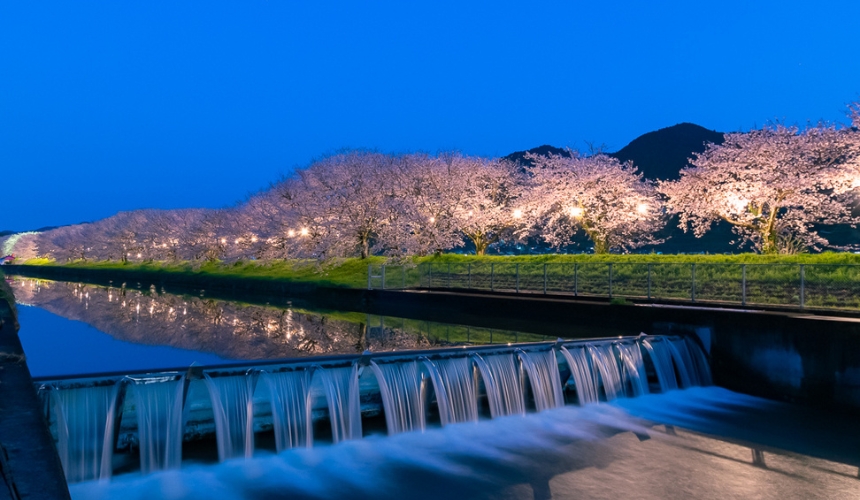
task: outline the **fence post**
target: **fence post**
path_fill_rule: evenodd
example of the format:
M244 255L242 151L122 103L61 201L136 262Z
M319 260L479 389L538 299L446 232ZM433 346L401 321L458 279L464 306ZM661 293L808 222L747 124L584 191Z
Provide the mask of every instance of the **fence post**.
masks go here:
M695 302L696 300L695 292L696 290L695 286L696 272L696 264L692 262L691 267L691 302Z
M543 294L546 295L547 293L547 265L548 264L544 263L543 268Z
M381 280L382 280L381 285L381 287L384 291L385 287L386 269L386 267L383 263L382 267Z
M805 308L805 266L802 264L800 264L800 292L799 296L800 302L800 308L803 309Z
M648 300L651 300L652 275L652 264L648 263L647 274L647 296Z
M472 279L471 266L471 262L469 262L467 266L468 272L468 288L471 289L472 287Z
M367 290L372 290L372 265L369 264L368 267Z
M491 265L491 270L490 285L491 291L494 291L494 262L492 262Z
M608 267L608 286L609 284L608 291L610 300L613 296L613 264L609 262Z
M515 266L516 271L516 287L515 289L516 293L519 293L520 275L520 265L518 262Z
M746 288L747 290L746 281L747 279L746 274L747 268L746 264L742 264L742 305L745 306L746 304Z
M403 265L402 267L401 265L402 273L402 287L400 288L405 289L406 287L406 277L407 269L405 265Z
M577 297L578 295L578 263L574 263L574 296Z
M449 262L447 266L447 288L451 288L451 263Z

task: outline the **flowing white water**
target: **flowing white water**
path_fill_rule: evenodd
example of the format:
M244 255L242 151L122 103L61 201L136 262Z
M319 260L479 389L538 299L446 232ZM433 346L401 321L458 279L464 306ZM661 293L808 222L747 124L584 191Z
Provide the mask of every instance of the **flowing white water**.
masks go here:
M691 356L694 365L693 369L698 376L698 385L704 386L708 386L713 384L709 363L704 352L699 345L689 338L686 338Z
M295 447L308 447L312 445L311 409L309 399L311 374L309 370L269 373L265 373L263 377L269 390L276 445L278 452Z
M592 369L589 363L589 356L585 347L573 347L569 348L562 346L561 351L566 360L571 372L580 405L584 405L590 403L595 403L599 402L598 391L597 378L592 376Z
M333 442L336 443L345 440L362 438L362 430L358 378L358 367L354 365L349 367L329 369L317 368L314 374L314 378L319 377L324 389L328 405L332 431Z
M641 343L649 354L655 369L662 393L678 388L672 357L665 341L659 338L655 339L644 339Z
M681 388L688 388L697 385L697 374L690 368L693 368L692 360L689 354L687 343L682 339L678 340L664 340L670 353L673 358L678 375L678 381Z
M183 415L185 381L184 376L177 380L135 379L132 386L138 427L141 467L141 472L146 473L161 470L179 468L182 456L182 445L184 420Z
M216 432L218 452L220 461L243 456L247 458L253 456L254 446L253 419L253 396L258 376L258 372L250 372L244 375L219 377L212 377L208 374L204 373L206 384L209 390Z
M478 377L483 381L492 417L526 414L524 386L527 379L538 412L563 405L563 389L555 349L540 351L519 349L482 355L464 352L451 358L370 362L382 399L389 435L426 429L426 382L432 379L443 427L453 423L478 421ZM636 340L590 343L559 348L569 367L581 405L599 401L601 386L608 401L631 395L640 397L649 393L642 348L650 354L662 392L711 382L706 358L697 344L684 338L648 337ZM334 443L362 437L358 365L331 369L315 368L264 374L272 406L277 450L312 446L311 395L326 395ZM114 425L119 385L51 390L60 454L70 483L109 477L114 446ZM178 466L181 460L184 386L182 381L149 378L134 381L131 386L140 440L141 470L145 473ZM259 372L248 372L242 375L216 376L204 373L212 406L219 458L250 457L254 451L254 418L253 397ZM367 391L374 390L372 378L368 378Z
M592 358L593 366L597 366L597 370L592 370L592 374L595 379L595 385L599 374L607 401L611 401L624 396L620 370L612 345L606 343L598 344L588 345L587 348Z
M496 418L502 416L517 414L521 415L526 413L521 376L513 353L503 353L484 356L474 355L475 362L480 372L486 391L492 417Z
M426 417L422 386L423 378L420 372L416 361L406 361L378 364L372 360L370 366L376 376L379 386L384 408L386 422L389 435L415 430L424 430L426 426Z
M463 422L474 422L478 420L477 392L472 358L466 357L457 357L455 358L445 358L431 361L426 359L424 361L433 382L442 425Z
M110 478L112 471L111 464L113 455L114 429L116 408L119 385L78 388L60 388L52 391L53 405L57 420L58 438L57 447L67 480L71 483L89 480Z
M633 396L641 396L649 393L647 377L643 358L640 345L637 341L633 343L622 343L616 344L622 365L622 373L624 385L632 387Z
M564 405L564 400L555 349L550 349L549 351L539 352L519 352L519 356L527 374L534 399L536 410L541 411L551 408L559 407Z

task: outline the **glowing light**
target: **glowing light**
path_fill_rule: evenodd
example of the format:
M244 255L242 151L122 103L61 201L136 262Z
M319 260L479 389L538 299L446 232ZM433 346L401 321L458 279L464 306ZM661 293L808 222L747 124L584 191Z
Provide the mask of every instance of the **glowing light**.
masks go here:
M221 244L226 244L227 242L226 238L221 238Z
M520 209L515 209L513 212L513 217L517 219L522 218L523 216L523 211Z
M238 237L234 242L235 244L239 244L241 240L242 239L238 239Z
M433 218L432 215L429 219L430 224L431 223L435 223L436 220L434 216Z
M253 236L251 239L252 242L255 243L259 240L258 239L256 236Z
M568 211L571 217L577 218L582 216L584 212L583 208L579 207L571 207Z
M295 231L293 230L289 230L288 233L287 233L289 237L291 237L295 236Z
M637 205L636 209L639 214L647 214L649 209L648 205L644 203L641 203Z
M137 258L141 258L141 253L138 253L136 254Z
M736 195L730 195L727 200L732 211L732 213L735 213L739 214L745 211L750 203L749 200L744 199Z
M309 230L306 228L302 228L301 231L301 235L304 236L308 235L309 234Z

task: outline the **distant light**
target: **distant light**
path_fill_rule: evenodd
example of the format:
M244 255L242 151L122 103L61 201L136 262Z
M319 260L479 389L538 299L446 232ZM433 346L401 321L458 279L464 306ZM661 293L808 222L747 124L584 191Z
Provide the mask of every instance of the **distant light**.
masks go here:
M430 224L431 223L435 223L436 220L434 216L433 218L432 215L429 219Z
M251 239L252 242L256 243L258 240L259 239L255 236L254 235Z
M288 233L287 233L289 237L291 237L295 236L295 231L293 230L289 230Z
M234 243L237 244L239 244L241 240L242 239L237 238Z
M137 258L141 258L141 254L139 252L137 255Z
M572 207L568 210L571 217L577 218L582 216L584 212L583 208L579 207Z
M227 242L226 238L222 238L221 241L222 244L226 244Z
M301 235L304 236L308 235L309 234L309 230L306 228L302 228L301 231Z
M638 204L636 209L639 214L647 214L649 209L648 205L644 203L639 203L641 204Z
M513 217L518 219L523 217L523 211L520 209L515 209L513 212Z

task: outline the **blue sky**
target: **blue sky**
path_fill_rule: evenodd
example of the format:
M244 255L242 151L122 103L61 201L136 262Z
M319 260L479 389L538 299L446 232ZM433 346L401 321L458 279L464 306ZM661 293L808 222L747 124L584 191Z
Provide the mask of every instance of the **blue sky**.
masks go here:
M809 120L844 120L844 105L860 96L859 2L693 2L510 2L247 2L2 2L0 11L0 229L20 230L99 219L119 211L141 208L219 207L233 204L315 157L345 147L364 147L396 152L456 149L470 154L501 155L543 144L578 147L587 139L618 149L642 133L686 121L721 131L747 129L773 119L802 124Z

